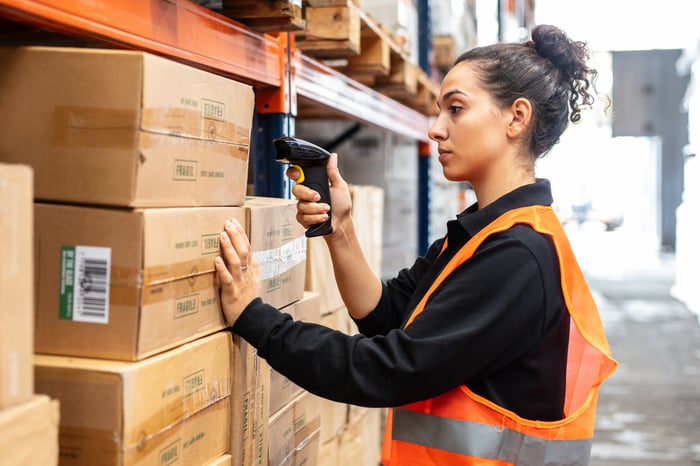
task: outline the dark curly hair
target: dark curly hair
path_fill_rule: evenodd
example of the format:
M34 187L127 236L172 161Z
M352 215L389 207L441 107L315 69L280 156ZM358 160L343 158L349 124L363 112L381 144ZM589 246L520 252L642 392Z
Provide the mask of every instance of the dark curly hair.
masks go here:
M523 43L500 43L471 49L458 57L453 66L465 61L476 65L478 78L498 104L508 108L518 97L530 100L533 110L532 121L533 125L530 130L530 150L535 157L542 157L558 142L569 121L576 123L581 119L581 107L593 105L594 95L588 90L595 85L597 72L587 66L589 52L586 43L572 40L560 29L551 25L539 25L531 30L531 39Z

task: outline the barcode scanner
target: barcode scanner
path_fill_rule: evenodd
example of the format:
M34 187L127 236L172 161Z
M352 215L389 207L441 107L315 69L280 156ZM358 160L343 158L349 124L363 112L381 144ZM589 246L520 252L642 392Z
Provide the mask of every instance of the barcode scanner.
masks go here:
M290 164L299 171L300 176L297 182L314 190L320 194L320 202L331 205L329 182L327 172L327 163L330 157L330 153L324 149L310 142L296 138L287 136L272 140L276 151L276 161ZM332 233L331 213L329 209L328 219L321 223L310 226L305 233L307 237L312 237L326 235Z

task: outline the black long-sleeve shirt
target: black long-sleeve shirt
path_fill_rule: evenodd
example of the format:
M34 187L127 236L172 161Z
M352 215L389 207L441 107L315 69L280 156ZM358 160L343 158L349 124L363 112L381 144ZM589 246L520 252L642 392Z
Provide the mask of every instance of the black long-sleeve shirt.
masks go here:
M472 236L506 211L529 205L550 205L552 201L550 186L546 179L514 190L481 210L475 204L447 224L448 248L440 254L443 240L436 241L424 256L384 284L381 298L375 310L357 323L361 333L352 337L316 324L294 322L290 317L257 299L248 305L232 329L254 346L273 368L310 392L335 401L374 407L400 405L433 397L460 385L466 385L476 393L526 418L542 420L562 419L569 322L562 295L557 257L552 240L525 225L517 225L506 231L491 235L466 262L453 271L432 295L423 312L404 330L402 325L451 256Z

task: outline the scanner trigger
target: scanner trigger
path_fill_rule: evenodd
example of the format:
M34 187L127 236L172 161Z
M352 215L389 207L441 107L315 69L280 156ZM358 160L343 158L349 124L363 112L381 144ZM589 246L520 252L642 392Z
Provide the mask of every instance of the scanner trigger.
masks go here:
M305 181L305 175L303 170L301 166L295 164L291 166L299 171L299 177L296 181L296 183L301 184Z

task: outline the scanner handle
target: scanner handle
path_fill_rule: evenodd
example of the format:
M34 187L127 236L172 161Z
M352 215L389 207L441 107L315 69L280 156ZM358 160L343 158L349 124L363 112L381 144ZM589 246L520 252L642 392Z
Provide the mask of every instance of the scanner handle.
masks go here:
M314 164L302 166L294 165L300 172L300 177L297 182L319 193L321 203L325 203L331 206L330 190L327 173L326 164ZM318 224L313 225L308 228L305 234L308 237L312 237L326 235L332 233L332 214L330 210L328 212L328 219Z

